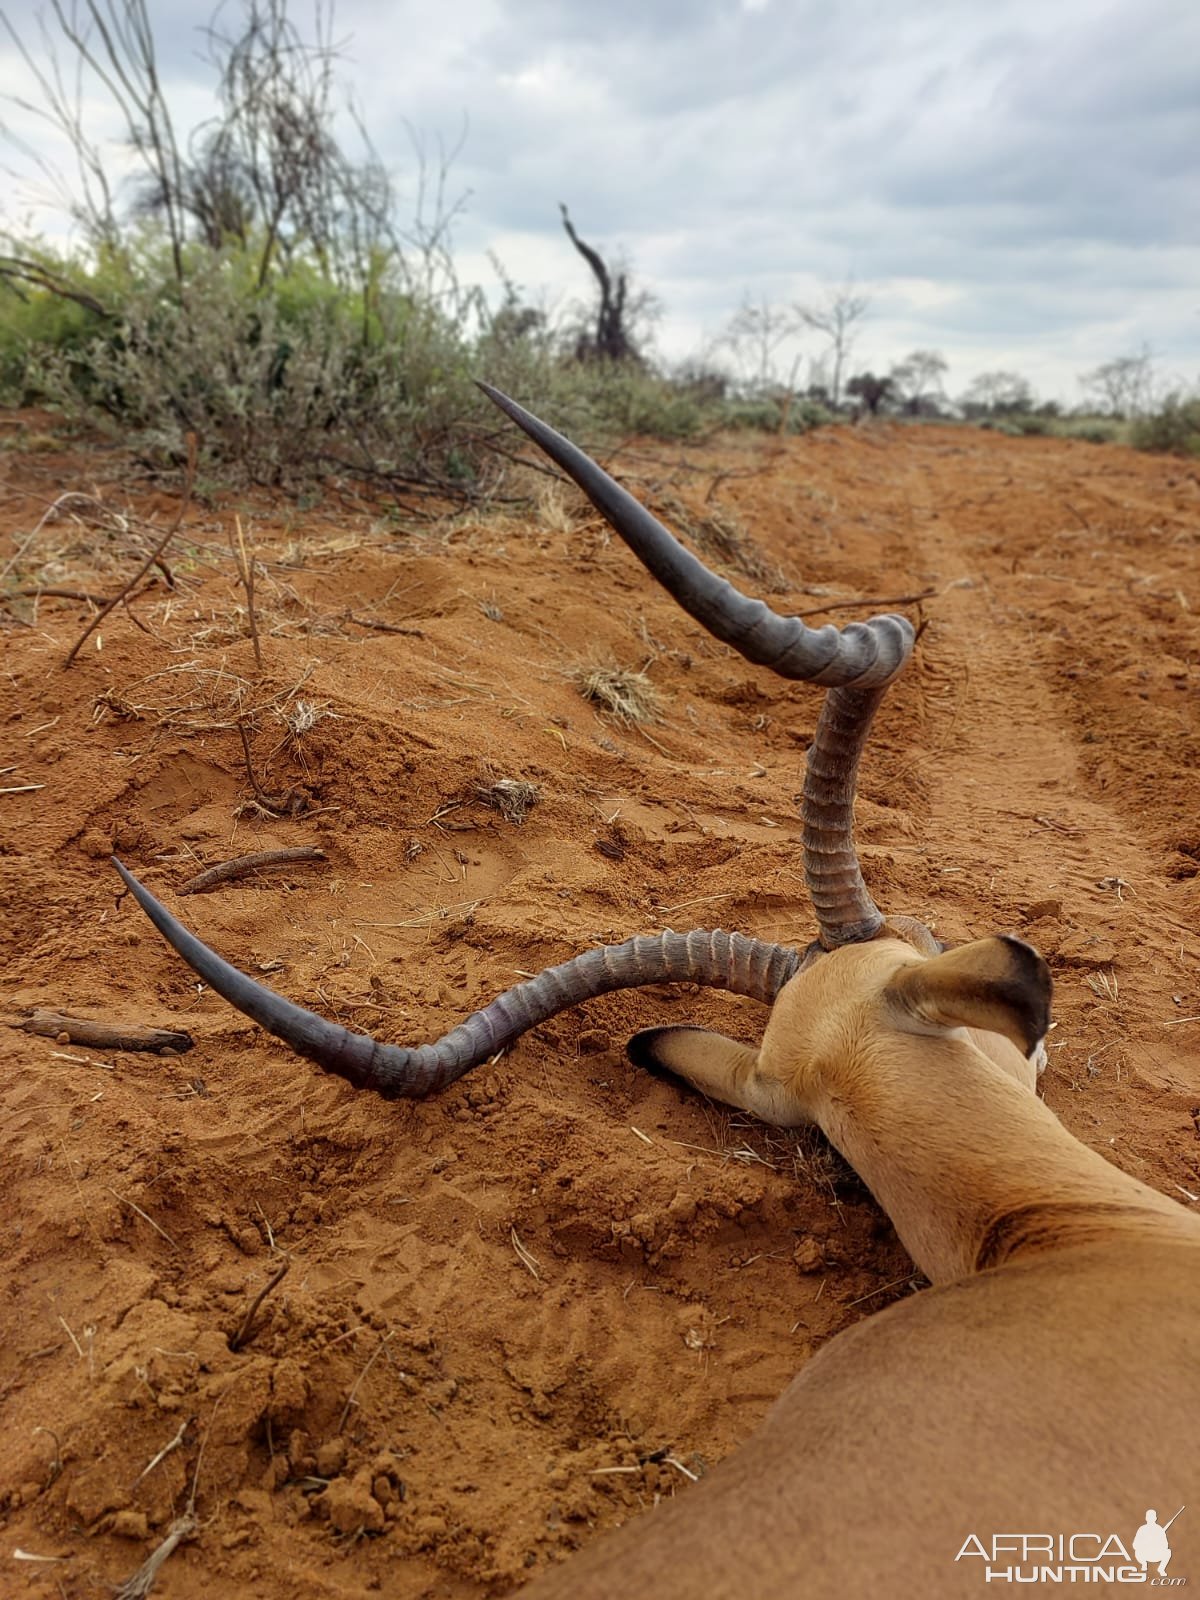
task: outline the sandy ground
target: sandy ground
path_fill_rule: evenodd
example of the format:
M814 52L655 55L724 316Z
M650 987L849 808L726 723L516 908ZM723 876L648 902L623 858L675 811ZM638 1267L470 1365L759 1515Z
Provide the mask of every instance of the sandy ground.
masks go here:
M704 638L574 497L543 481L538 513L414 528L331 492L307 508L251 497L193 506L169 558L175 576L108 618L66 672L62 659L91 614L84 600L14 596L2 614L0 864L5 1018L48 1007L115 1022L186 1026L196 1047L183 1055L98 1051L0 1026L4 1249L0 1325L0 1593L90 1598L129 1577L193 1500L198 1531L165 1560L154 1593L178 1597L475 1597L498 1594L699 1476L745 1437L815 1347L919 1283L884 1218L819 1140L779 1135L635 1073L622 1041L638 1026L694 1018L752 1037L764 1018L753 1002L659 990L614 995L559 1017L431 1103L390 1103L320 1074L198 987L119 888L106 859L113 846L205 939L291 997L400 1043L432 1037L521 975L594 943L667 926L733 926L777 940L808 942L795 801L819 693L777 681ZM630 485L700 520L717 508L751 532L729 548L782 610L928 591L919 656L882 711L860 785L859 825L868 882L886 907L923 917L950 939L1015 930L1046 952L1058 984L1045 1097L1080 1138L1175 1198L1200 1195L1200 825L1196 693L1200 595L1200 475L1194 465L1078 443L893 426L622 454ZM37 418L0 418L0 561L26 546L5 582L110 593L136 565L145 519L164 528L176 504L118 451L56 444ZM572 678L582 663L645 669L662 698L659 721L624 726L583 700ZM328 858L182 898L199 868L251 850L316 844ZM258 667L228 546L236 512L258 557ZM523 823L504 817L480 792L509 777L540 792ZM247 726L258 799L234 727Z

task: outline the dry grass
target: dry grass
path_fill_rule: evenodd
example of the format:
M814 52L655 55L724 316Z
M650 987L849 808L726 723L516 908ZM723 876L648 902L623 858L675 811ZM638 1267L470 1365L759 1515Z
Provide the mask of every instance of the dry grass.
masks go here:
M1085 980L1088 986L1097 997L1113 1004L1117 1003L1119 999L1119 984L1114 972L1098 970L1087 975Z
M520 779L500 778L488 783L477 784L474 797L498 812L505 820L519 825L524 822L529 812L540 800L540 791L536 785Z
M738 517L732 513L718 508L699 513L693 512L669 490L659 490L655 497L657 511L676 534L682 534L704 558L716 561L750 578L771 592L782 592L792 587L783 570L765 556Z
M644 672L613 665L583 665L571 674L572 681L582 696L622 722L633 724L657 720L661 717L662 697Z
M560 479L539 477L537 481L536 495L537 515L539 523L553 533L566 534L573 532L577 524L579 512L588 504L580 492Z

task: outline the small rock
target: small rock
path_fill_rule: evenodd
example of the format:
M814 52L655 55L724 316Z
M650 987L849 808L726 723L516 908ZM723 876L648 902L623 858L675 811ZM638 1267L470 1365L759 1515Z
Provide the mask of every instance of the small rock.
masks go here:
M1023 909L1023 915L1026 922L1031 923L1046 919L1057 919L1062 917L1062 905L1060 900L1054 899L1044 899L1033 902Z
M338 1476L345 1465L347 1453L346 1442L339 1437L328 1441L318 1447L316 1454L317 1472L319 1477L332 1479Z
M149 1525L147 1516L143 1511L132 1509L124 1509L116 1512L113 1518L110 1531L118 1537L134 1540L146 1540L149 1535Z
M356 1477L353 1481L335 1477L317 1503L318 1509L327 1515L332 1529L339 1534L356 1534L362 1532L381 1532L384 1524L384 1510L370 1492L368 1485Z
M825 1264L823 1253L817 1241L811 1237L805 1237L797 1242L793 1254L794 1264L801 1273L811 1273L821 1270Z

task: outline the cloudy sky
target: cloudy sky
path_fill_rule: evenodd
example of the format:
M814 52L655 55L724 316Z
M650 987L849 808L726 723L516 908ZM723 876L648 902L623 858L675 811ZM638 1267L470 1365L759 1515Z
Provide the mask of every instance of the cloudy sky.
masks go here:
M587 270L562 233L557 202L566 201L581 235L607 253L622 252L664 307L656 338L662 355L683 358L712 345L744 297L779 305L819 301L829 286L851 281L870 298L854 364L883 369L915 347L939 348L949 360L951 393L986 368L1018 369L1043 396L1077 401L1079 372L1148 345L1164 378L1200 381L1200 2L1192 0L734 0L409 0L339 0L334 31L344 42L344 79L403 189L412 183L411 129L459 150L449 187L467 198L455 235L464 275L494 285L491 252L530 297L560 308L589 290ZM203 113L210 78L198 30L211 8L188 0L147 0L165 76L183 122ZM0 37L0 90L29 92L28 75L8 41ZM9 181L2 214L25 219L44 184ZM0 0L0 11L28 40L37 40L35 0ZM48 152L47 135L11 106L5 120ZM812 335L779 357L820 355ZM309 0L293 0L292 16L308 32Z

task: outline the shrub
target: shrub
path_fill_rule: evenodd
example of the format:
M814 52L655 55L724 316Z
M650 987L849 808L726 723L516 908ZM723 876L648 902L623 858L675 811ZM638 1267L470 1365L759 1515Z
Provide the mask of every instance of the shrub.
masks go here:
M1200 455L1200 395L1187 396L1175 394L1167 398L1158 412L1135 423L1132 438L1136 447L1145 450L1194 455Z

